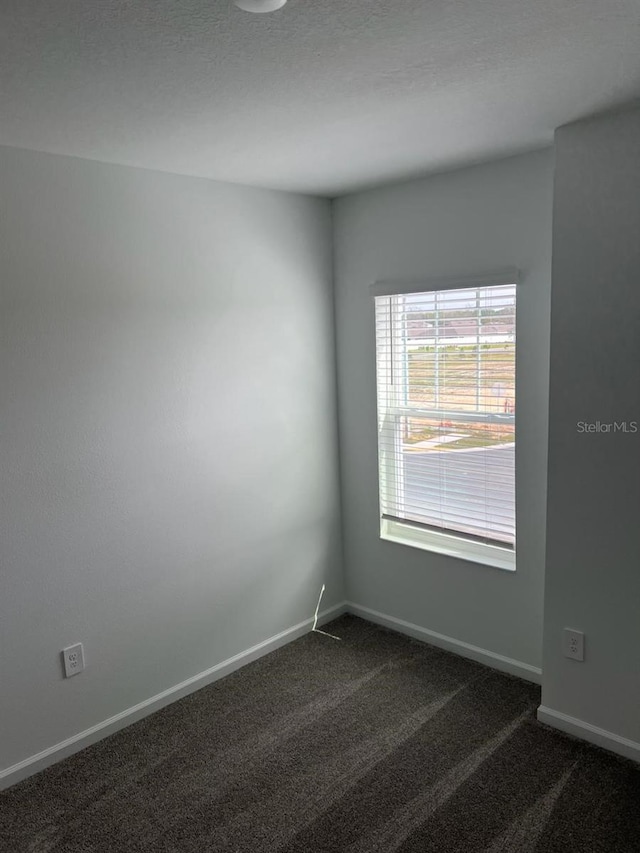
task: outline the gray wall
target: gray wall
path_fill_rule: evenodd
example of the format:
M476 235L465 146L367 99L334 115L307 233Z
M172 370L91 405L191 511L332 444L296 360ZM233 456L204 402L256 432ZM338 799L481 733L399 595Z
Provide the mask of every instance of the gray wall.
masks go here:
M0 768L4 768L108 718L313 615L321 582L327 582L326 607L342 600L329 203L325 201L3 148L0 152L1 395L2 399L1 614ZM84 674L64 681L58 651L76 641L84 642L88 666Z
M577 432L577 422L640 422L640 110L636 109L561 128L556 134L556 173L554 210L549 463L543 706L633 741L640 742L640 433ZM564 626L582 630L586 636L586 658L583 664L568 660L561 655L561 633Z
M549 305L551 246L552 178L553 160L549 150L348 197L335 202L336 299L344 536L349 601L538 668L541 664L548 390ZM378 279L399 279L482 273L513 264L524 271L518 305L517 527L517 570L514 574L379 540L379 530L373 301L368 286Z

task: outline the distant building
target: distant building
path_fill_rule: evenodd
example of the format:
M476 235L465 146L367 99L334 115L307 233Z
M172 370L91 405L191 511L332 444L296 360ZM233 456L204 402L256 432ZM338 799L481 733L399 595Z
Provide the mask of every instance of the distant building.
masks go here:
M406 326L408 342L411 348L426 346L432 346L442 343L446 345L461 345L478 343L478 335L481 343L505 343L512 340L515 330L515 325L512 319L503 322L499 320L479 326L475 320L463 318L444 318L438 323L437 328L433 322L420 318L409 318Z

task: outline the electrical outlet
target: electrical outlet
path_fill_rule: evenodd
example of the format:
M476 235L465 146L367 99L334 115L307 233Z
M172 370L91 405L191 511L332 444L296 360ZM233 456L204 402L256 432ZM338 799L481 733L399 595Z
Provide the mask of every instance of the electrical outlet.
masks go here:
M67 678L82 672L85 666L83 648L82 643L77 644L66 648L62 650L63 659L65 671L65 675Z
M571 629L565 628L563 634L563 653L565 657L579 661L584 661L584 633Z

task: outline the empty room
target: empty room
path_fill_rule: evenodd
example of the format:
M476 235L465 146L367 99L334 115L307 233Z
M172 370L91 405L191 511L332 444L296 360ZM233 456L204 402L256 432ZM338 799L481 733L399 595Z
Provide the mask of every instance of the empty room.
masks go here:
M636 853L640 850L640 4L633 0L73 0L4 0L0 13L0 852L17 853Z

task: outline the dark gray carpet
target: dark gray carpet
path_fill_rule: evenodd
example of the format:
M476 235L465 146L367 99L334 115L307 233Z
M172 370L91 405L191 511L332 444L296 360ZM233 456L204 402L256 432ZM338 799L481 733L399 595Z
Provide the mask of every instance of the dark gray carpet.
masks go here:
M533 716L540 697L535 686L345 615L326 629L342 638L341 642L313 633L0 794L0 849L9 853L325 853L454 853L638 853L640 849L640 771L636 766L539 725Z

